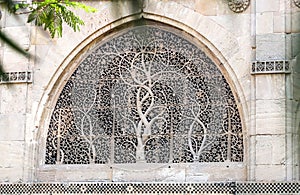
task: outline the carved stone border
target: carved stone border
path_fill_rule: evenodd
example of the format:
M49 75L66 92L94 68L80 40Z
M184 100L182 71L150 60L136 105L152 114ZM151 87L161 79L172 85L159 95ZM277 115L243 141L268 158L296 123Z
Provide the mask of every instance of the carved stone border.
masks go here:
M290 62L286 60L275 60L271 61L256 61L252 62L251 73L252 74L262 74L269 73L267 74L274 73L290 73Z
M240 13L244 11L248 8L250 4L250 0L228 0L228 5L231 10L236 13Z
M32 83L32 71L24 71L22 72L7 72L3 74L5 75L0 76L0 84L17 83Z
M235 182L201 183L160 183L156 182L134 183L124 182L120 183L106 182L75 182L71 183L14 183L16 184L8 183L0 183L0 194L194 194L213 193L236 194L254 193L265 194L299 194L300 190L300 182Z

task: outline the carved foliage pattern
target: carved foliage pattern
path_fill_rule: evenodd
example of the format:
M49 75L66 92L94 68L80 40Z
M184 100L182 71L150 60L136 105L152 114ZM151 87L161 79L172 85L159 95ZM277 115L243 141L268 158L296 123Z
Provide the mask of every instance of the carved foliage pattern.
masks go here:
M250 0L228 0L228 5L229 7L233 12L240 13L244 11L248 8L250 4Z
M234 97L226 80L217 67L206 54L190 42L178 35L158 27L142 26L124 31L107 42L99 44L81 63L66 84L60 95L50 120L47 138L45 164L88 164L93 163L102 164L113 163L117 164L130 163L177 163L200 162L222 162L226 161L239 162L243 160L243 141L241 120Z

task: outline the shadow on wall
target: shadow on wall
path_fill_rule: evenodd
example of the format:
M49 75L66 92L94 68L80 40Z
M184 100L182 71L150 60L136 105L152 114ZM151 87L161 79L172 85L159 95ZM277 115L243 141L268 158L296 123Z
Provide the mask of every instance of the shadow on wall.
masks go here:
M118 18L124 16L124 14L129 12L130 13L141 13L143 12L144 0L133 0L129 1L119 0L106 0L108 1L112 1L112 3L116 5L112 6L113 8L111 11L114 17Z

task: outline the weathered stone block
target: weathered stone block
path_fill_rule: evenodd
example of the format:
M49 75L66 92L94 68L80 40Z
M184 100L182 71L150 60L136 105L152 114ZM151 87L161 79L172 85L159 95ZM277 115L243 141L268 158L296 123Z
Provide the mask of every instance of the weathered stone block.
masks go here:
M216 0L199 0L195 2L195 8L194 6L195 11L199 12L200 14L209 16L213 16L217 15L218 7L218 1Z
M223 15L219 17L211 17L211 19L215 21L224 28L226 28L226 30L235 35L237 39L243 38L248 40L246 41L240 41L239 43L241 46L241 48L246 48L242 46L249 43L250 37L250 24L251 20L250 19L250 15L244 14L239 15L235 15L227 14L228 15Z
M3 83L1 93L1 102L0 113L7 114L14 114L12 113L19 114L23 114L26 112L27 88L27 84L9 85L11 84L4 85Z
M259 134L283 134L285 131L285 118L272 115L265 117L262 115L258 116L256 116L256 133ZM267 124L269 125L266 125Z
M295 58L297 55L300 56L300 33L296 33L298 34L292 34L291 36L292 52L292 58ZM294 66L298 69L300 69L300 64L298 60L298 64L297 64ZM298 72L300 72L299 70Z
M66 182L79 181L99 181L103 182L108 181L112 181L112 170L109 166L105 165L98 164L88 165L87 164L69 165L62 164L60 165L52 166L54 165L46 166L42 166L38 168L37 177L36 175L36 180L40 182L53 182L62 181Z
M173 0L176 2L184 6L185 7L187 7L191 9L196 9L196 7L195 7L197 3L199 0L183 0L185 1L179 0ZM210 0L213 1L215 0Z
M300 97L300 73L296 73L298 74L294 74L294 81L293 85L295 92L294 93L295 97Z
M259 100L265 100L272 99L276 100L281 99L285 99L286 92L285 89L285 75L283 74L270 74L266 75L256 75L256 85L255 83L256 89L255 88L256 94L256 99Z
M51 39L51 37L48 31L43 30L43 28L41 27L31 27L30 31L31 35L30 43L33 45L50 45L56 42L55 41L54 39Z
M81 168L77 168L79 169L67 170L67 171L62 173L60 170L57 170L56 173L54 182L55 181L111 181L111 171L108 167L106 170L100 170L96 171L93 169Z
M222 163L192 163L187 166L186 173L186 181L195 182L217 181L238 181L243 180L246 178L246 174L244 170L245 167L244 167L243 163L224 162Z
M26 50L29 48L30 44L29 39L30 41L30 30L28 26L22 26L18 27L7 27L4 29L4 33L9 37L13 39L17 44ZM9 49L11 49L10 46Z
M11 14L6 12L5 17L5 26L8 27L13 27L24 26L27 22L27 15L22 14L18 15Z
M286 163L285 154L286 150L285 149L285 136L283 135L265 135L261 136L257 136L256 139L256 164L259 165L283 165Z
M286 15L283 13L279 12L275 12L274 15L273 27L274 33L284 33L286 30L286 17L285 19Z
M3 67L6 72L11 71L24 71L28 69L28 62L29 62L28 58L22 55L7 45L5 44L3 52ZM30 45L29 42L29 29L25 26L21 27L14 27L6 28L4 29L4 33L9 37L13 39L19 46L25 50L28 50Z
M0 141L4 141L2 140L9 141L20 140L24 140L24 135L25 119L25 115L23 114L0 114Z
M285 34L265 34L263 35L257 35L256 38L256 60L260 61L267 60L280 60L285 59L286 52L285 38Z
M0 141L0 157L1 155L0 162L0 168L3 169L14 169L18 170L23 168L23 160L24 146L24 142L22 141Z
M275 12L279 11L280 7L280 0L259 0L256 4L256 10L258 13L263 12Z
M285 101L284 99L274 100L270 99L272 100L257 100L256 103L256 115L258 115L258 119L261 116L266 116L271 115L277 118L284 118L285 116ZM270 118L272 117L268 117L266 118Z
M131 169L120 168L122 169L114 168L113 171L113 176L112 180L117 182L132 181L151 181L178 182L184 182L185 180L185 169L181 168L177 168L169 167L171 168L165 167L161 167L163 168L149 169L140 170L138 169ZM144 173L147 172L147 174Z
M273 33L273 19L274 21L273 13L271 12L267 12L265 13L257 13L256 16L256 33L259 34L264 34Z
M3 182L11 182L15 183L18 182L22 182L23 180L22 175L23 177L23 171L22 167L15 168L17 167L9 168L1 168L1 164L0 166L0 183Z
M267 182L274 181L285 181L286 174L285 167L284 165L257 165L255 168L255 180L258 181L269 181ZM264 157L267 158L268 158L268 156Z
M292 32L295 33L300 33L300 18L299 20L300 16L300 12L298 11L299 12L294 12L292 15L291 21L292 23ZM298 9L299 11L299 8Z

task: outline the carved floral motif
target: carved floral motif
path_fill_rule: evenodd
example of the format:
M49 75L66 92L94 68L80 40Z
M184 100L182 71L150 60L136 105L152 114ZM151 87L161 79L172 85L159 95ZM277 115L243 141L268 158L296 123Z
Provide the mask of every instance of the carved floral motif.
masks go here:
M244 11L248 8L250 4L250 0L228 0L228 5L229 7L233 12L240 13Z
M290 62L286 60L272 60L268 61L256 61L252 62L252 67L251 72L252 74L269 73L269 74L276 73L290 73Z
M7 72L2 75L0 75L0 84L15 83L31 83L33 79L32 76L32 72L30 71L25 71L23 72Z

